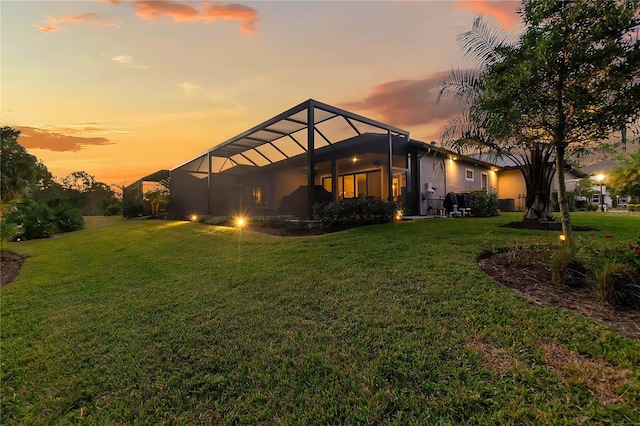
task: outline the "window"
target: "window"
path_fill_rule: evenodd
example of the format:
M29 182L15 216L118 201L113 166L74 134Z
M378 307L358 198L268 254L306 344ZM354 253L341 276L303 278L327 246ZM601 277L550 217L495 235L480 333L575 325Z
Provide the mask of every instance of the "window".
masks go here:
M370 195L368 189L368 173L360 173L356 174L351 174L340 176L338 178L338 191L341 199L364 197Z
M465 180L468 181L474 181L474 170L472 169L467 169L469 168L465 169Z
M489 187L488 182L488 174L486 173L481 173L481 189L486 190L488 191Z
M251 206L267 206L268 195L267 192L267 184L263 184L256 186L252 187L251 192Z

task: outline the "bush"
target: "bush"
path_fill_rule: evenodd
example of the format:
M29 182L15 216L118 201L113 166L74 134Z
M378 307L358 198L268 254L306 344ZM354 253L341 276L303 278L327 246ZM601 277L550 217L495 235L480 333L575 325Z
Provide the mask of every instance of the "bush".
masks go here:
M145 208L143 201L139 200L124 200L122 207L122 213L125 218L130 218L142 216L144 214Z
M0 216L0 238L3 242L7 241L11 241L17 232L17 228L15 224L9 222L5 216Z
M58 229L49 216L49 212L47 206L36 202L32 200L26 200L15 204L10 208L6 216L8 223L16 224L17 230L15 237L19 238L30 239L47 238Z
M627 211L640 211L640 204L627 204Z
M47 201L47 205L49 212L49 218L59 231L66 232L71 232L84 228L84 221L80 210L76 208L68 202L58 199Z
M314 219L319 220L323 228L345 227L351 227L384 223L388 223L394 220L398 207L395 202L388 202L377 199L356 198L340 201L314 205Z
M497 193L493 191L479 190L474 191L469 191L471 212L474 216L483 217L498 216L499 205Z
M104 209L104 215L107 216L113 216L121 214L122 210L122 203L118 202L116 203L112 203L107 205Z
M568 201L569 211L576 211L576 199L577 195L575 191L567 191L566 194ZM558 198L558 191L556 190L552 192L551 200L552 204L552 211L559 212L560 210ZM585 206L588 210L591 203L586 203Z
M197 220L201 223L209 225L222 226L232 226L232 222L233 222L232 218L224 216L202 216Z

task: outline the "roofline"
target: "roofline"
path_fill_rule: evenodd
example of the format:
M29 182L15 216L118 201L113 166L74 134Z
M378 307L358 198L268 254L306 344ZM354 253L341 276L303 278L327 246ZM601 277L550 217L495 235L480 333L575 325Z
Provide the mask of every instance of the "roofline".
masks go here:
M317 108L334 114L343 116L382 129L404 136L409 140L409 132L383 123L318 101L313 99L309 99L301 103L231 138L189 159L170 169L171 171L175 170L216 150L222 148L248 136L264 128L272 125L286 118L309 108Z

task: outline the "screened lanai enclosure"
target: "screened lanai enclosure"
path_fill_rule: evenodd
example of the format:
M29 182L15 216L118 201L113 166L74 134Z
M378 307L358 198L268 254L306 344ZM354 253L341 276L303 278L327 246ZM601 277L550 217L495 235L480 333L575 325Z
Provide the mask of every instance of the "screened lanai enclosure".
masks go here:
M170 171L171 209L173 214L183 216L194 214L220 216L246 215L253 217L288 216L304 219L312 218L313 204L359 197L398 201L408 213L415 209L415 190L410 170L411 157L408 132L311 99L304 102L230 139L177 166Z

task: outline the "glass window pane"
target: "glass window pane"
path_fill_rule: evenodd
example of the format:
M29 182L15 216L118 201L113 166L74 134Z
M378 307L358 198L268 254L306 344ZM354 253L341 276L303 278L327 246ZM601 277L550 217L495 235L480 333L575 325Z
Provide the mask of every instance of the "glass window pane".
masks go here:
M365 197L368 195L367 192L367 175L366 173L363 173L356 175L356 180L357 196L360 197Z
M344 176L344 198L354 198L355 196L355 182L354 175L346 175L348 176Z

